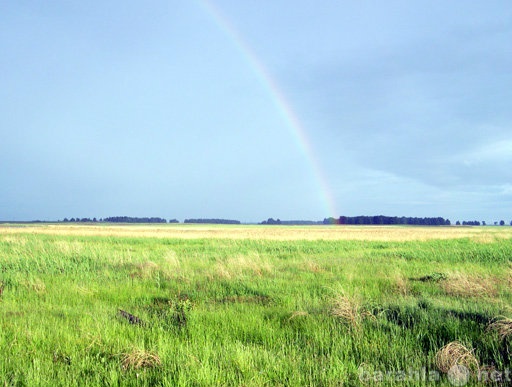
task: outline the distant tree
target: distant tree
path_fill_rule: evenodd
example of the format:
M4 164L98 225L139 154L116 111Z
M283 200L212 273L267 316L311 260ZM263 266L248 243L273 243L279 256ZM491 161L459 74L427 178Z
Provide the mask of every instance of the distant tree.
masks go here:
M105 223L106 222L121 223L164 223L168 222L165 219L157 217L134 217L120 216L116 216L114 217L110 217L104 218Z
M96 217L94 217L92 221L95 222L97 222L98 221Z
M486 222L484 221L482 221L482 225L485 226L486 226Z
M456 221L456 225L459 226L461 225L460 221Z
M322 223L326 225L341 224L346 224L344 223L340 223L341 219L346 217L340 217L340 219L338 220L332 217L328 217L330 218L324 218L324 219Z
M279 225L281 224L281 220L279 218L275 220L273 218L269 218L266 222L262 222L262 224L273 225Z
M505 221L503 220L500 221L500 226L504 226L505 225Z

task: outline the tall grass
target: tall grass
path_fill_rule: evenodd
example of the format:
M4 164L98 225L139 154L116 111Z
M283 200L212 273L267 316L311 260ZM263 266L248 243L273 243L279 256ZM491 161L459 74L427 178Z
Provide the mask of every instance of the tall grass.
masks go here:
M468 348L480 368L505 369L510 366L510 320L512 239L493 234L488 238L479 230L479 238L396 240L272 239L236 238L217 232L214 238L154 238L147 227L139 238L135 227L121 235L92 235L18 232L0 233L0 370L0 382L4 385L63 385L159 385L332 386L360 384L361 366L369 372L371 382L381 385L417 385L417 380L375 379L377 373L424 369L440 373L440 383L447 383L446 369L440 366L440 351L454 341Z

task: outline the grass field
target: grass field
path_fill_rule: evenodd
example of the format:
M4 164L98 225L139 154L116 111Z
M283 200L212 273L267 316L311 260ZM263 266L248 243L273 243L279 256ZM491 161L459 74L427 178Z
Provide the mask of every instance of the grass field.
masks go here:
M7 386L133 385L194 386L227 385L268 386L447 385L460 385L468 377L468 385L496 382L509 385L512 350L512 227L366 227L192 226L177 225L155 226L60 225L2 226L0 233L0 384ZM467 370L471 373L458 377L454 372Z

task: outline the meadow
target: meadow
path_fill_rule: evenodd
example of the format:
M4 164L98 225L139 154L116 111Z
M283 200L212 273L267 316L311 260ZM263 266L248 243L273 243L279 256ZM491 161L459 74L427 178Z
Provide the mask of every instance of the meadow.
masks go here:
M418 227L282 226L133 225L0 225L0 386L104 386L346 386L369 385L387 386L511 384L512 328L512 227Z

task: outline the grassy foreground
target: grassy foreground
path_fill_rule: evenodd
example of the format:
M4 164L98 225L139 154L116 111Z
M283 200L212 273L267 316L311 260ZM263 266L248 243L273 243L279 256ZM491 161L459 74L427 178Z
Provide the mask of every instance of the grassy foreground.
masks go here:
M16 227L0 226L0 386L134 385L193 386L228 385L267 386L446 385L474 385L485 382L509 384L512 350L512 308L512 232L510 227L465 228L359 227L229 227L159 226L155 227L39 226ZM453 372L469 370L468 376Z

